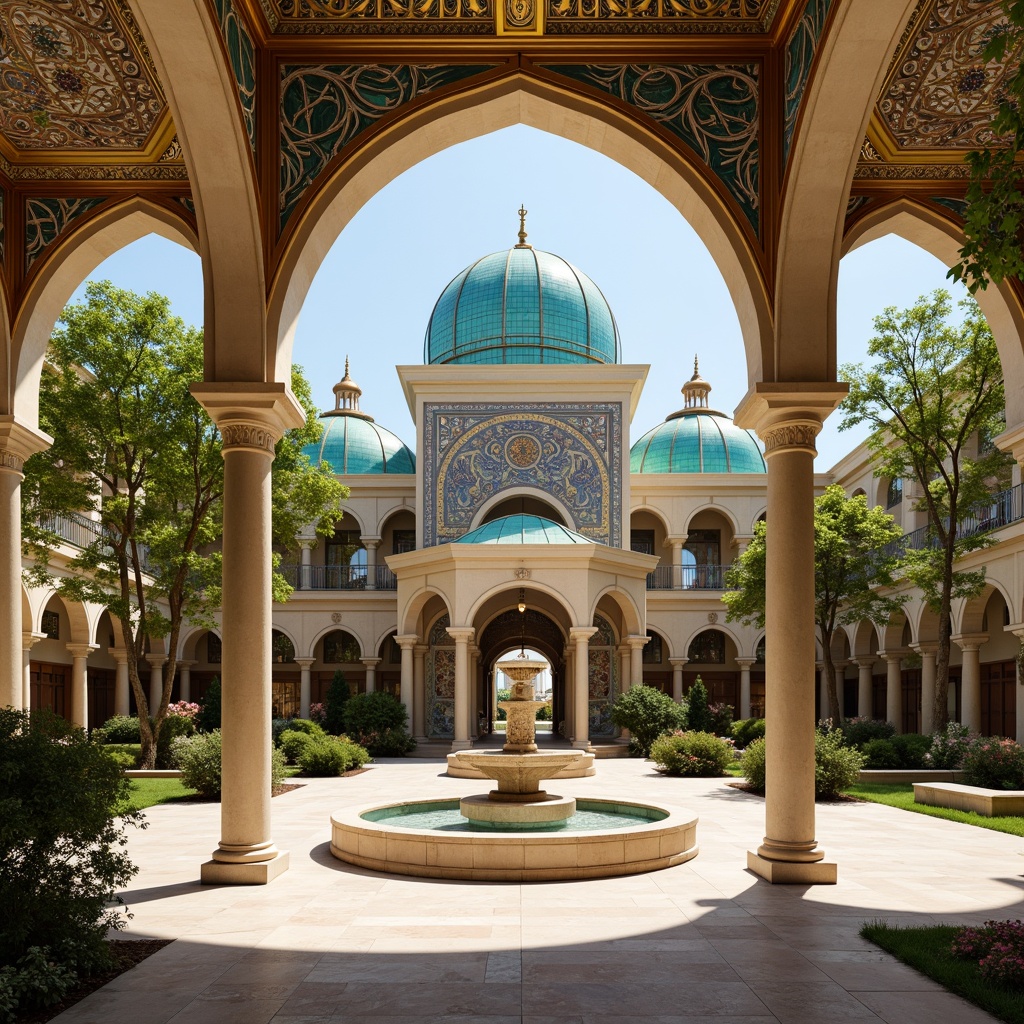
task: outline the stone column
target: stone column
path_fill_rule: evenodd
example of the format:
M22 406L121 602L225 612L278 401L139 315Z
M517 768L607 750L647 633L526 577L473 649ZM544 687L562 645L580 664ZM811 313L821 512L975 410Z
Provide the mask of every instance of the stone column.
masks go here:
M879 651L877 655L886 662L887 671L886 694L886 720L894 725L897 733L902 733L902 688L901 665L902 653L893 651Z
M71 720L73 725L89 730L88 711L87 659L91 652L98 649L98 645L85 643L66 643L66 648L73 655L72 674L72 687Z
M668 586L674 590L683 588L682 567L682 553L686 540L686 535L680 536L666 537L666 544L670 545L671 551L670 576Z
M414 660L415 650L420 638L415 634L403 634L395 637L396 642L400 647L401 655L400 699L406 709L410 733L414 733L415 726L414 719Z
M673 671L673 688L672 692L673 700L677 703L682 703L683 699L683 668L688 662L689 658L683 657L681 658L670 658L669 661ZM749 696L749 672L748 674L748 698Z
M815 838L814 778L815 774L814 668L816 659L816 634L814 618L814 540L813 519L815 438L825 417L835 408L846 392L845 385L826 384L758 383L737 409L736 423L755 428L764 442L767 464L767 517L770 527L766 571L766 834L758 850L748 852L747 868L774 883L834 883L838 877L835 863L824 863Z
M311 695L311 667L316 659L312 657L295 657L295 662L300 666L300 704L299 717L303 719L309 719L310 715Z
M301 560L298 589L307 590L312 588L311 555L313 549L318 543L316 539L302 538L299 540L300 550L300 560Z
M738 718L743 719L751 718L751 667L756 662L756 658L737 658L736 662L740 667L741 672L740 687L740 704Z
M872 672L876 657L868 655L856 657L852 660L858 666L858 699L857 710L858 716L872 718L873 679Z
M23 683L21 708L25 710L31 710L31 659L30 652L35 643L46 638L46 634L33 632L22 632L22 683Z
M288 869L288 854L277 849L271 836L272 578L271 514L271 470L276 442L285 430L305 423L303 410L284 383L203 383L192 385L192 392L221 430L224 457L222 635L222 773L221 840L210 861L202 865L201 882L212 884L265 884Z
M109 651L116 663L115 674L115 714L128 717L130 713L130 684L128 660L128 653L122 648L114 648Z
M362 663L365 667L366 671L365 682L365 693L373 693L375 689L375 678L376 668L380 663L382 659L378 657L376 658L363 658Z
M934 729L934 701L936 678L936 659L938 648L938 643L919 643L910 646L921 656L921 716L919 726L919 732L925 735L930 735Z
M588 626L570 627L569 638L574 648L574 725L572 747L586 751L593 750L589 738L589 640L597 631L596 627Z
M425 658L430 649L427 644L416 644L413 651L414 655L413 666L413 703L412 726L413 738L419 741L426 741L426 703L425 680Z
M150 715L155 716L162 700L163 688L163 667L168 659L166 655L150 654L145 659L151 667L150 680L148 698Z
M619 670L620 692L624 692L631 688L630 667L631 667L629 646L625 644L621 644L615 649L615 654L618 658L619 664Z
M454 740L452 746L453 751L470 748L472 744L468 732L469 683L469 645L475 634L473 627L448 627L446 631L455 642L455 683Z
M650 639L646 636L631 636L626 637L630 652L630 688L643 684L643 665L642 658L643 648Z
M565 679L563 708L564 738L571 740L575 733L576 682L575 671L575 646L566 646L563 651L563 657L565 665Z
M1018 743L1024 743L1024 676L1021 671L1021 663L1017 660L1016 675L1015 699L1016 722L1016 739ZM1024 628L1018 626L1014 628L1007 627L1018 640L1019 645L1024 639Z
M0 707L9 706L20 710L24 705L23 631L22 592L21 507L20 493L24 461L31 455L48 447L52 440L48 436L26 427L10 415L0 415Z
M479 735L479 661L480 649L473 643L469 649L469 673L470 685L469 689L470 695L468 720L467 724L469 735L474 741Z
M378 548L381 542L381 538L362 538L362 542L365 549L367 558L366 567L367 572L366 589L371 590L377 589L377 554Z
M980 647L989 639L988 634L959 634L951 638L962 651L961 693L961 722L973 732L981 732L982 725L980 675Z
M195 666L196 661L177 661L179 684L179 699L183 701L187 701L191 702L191 668Z
M828 696L827 677L824 662L818 660L815 664L815 668L818 681L818 704L819 712L818 719L821 720L828 717Z

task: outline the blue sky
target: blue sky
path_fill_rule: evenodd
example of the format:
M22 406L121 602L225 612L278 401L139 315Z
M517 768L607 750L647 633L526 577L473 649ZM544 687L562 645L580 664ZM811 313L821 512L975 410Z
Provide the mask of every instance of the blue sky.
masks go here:
M746 390L745 360L736 314L720 273L699 238L671 205L632 172L589 149L519 125L451 148L416 166L379 191L351 220L325 259L307 297L297 331L294 358L305 367L320 406L333 409L332 385L342 376L346 354L350 355L352 375L363 390L362 408L412 446L415 433L393 365L423 362L423 335L434 303L450 279L476 258L515 244L520 203L528 208L529 243L572 261L601 287L618 321L625 362L650 363L651 369L630 433L634 441L683 404L679 390L692 371L694 354L699 355L701 374L713 385L711 405L730 414ZM838 363L862 361L875 316L888 306L904 307L938 287L948 287L957 299L966 293L945 281L945 266L924 251L891 235L854 251L842 262L838 295ZM198 256L152 235L113 255L91 275L139 292L155 290L169 296L175 313L190 323L202 324L202 281ZM853 431L840 434L835 413L818 439L817 470L826 471L862 437Z

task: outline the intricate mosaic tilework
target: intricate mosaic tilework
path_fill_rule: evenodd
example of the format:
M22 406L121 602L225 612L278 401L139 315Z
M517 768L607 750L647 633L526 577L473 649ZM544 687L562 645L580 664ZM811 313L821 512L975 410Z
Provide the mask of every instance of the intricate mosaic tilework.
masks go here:
M615 640L611 624L601 616L595 616L594 623L599 631L591 637L589 645L588 688L589 727L591 736L602 736L613 735L615 731L610 719L610 709L618 690L617 665L614 648Z
M948 209L957 215L961 220L965 218L968 205L965 199L939 196L934 196L930 199L939 205Z
M714 33L719 32L742 33L766 31L778 7L778 0L547 0L545 34L603 34L607 33L646 34L663 32L686 33Z
M607 92L641 112L682 140L722 181L756 231L759 225L759 66L755 65L651 65L544 65L548 70Z
M618 547L621 535L620 515L622 410L620 404L514 404L462 403L451 405L428 403L424 409L424 545L428 546L453 541L468 531L478 510L498 494L530 487L548 493L574 517L568 527L597 542ZM534 445L540 450L538 462L523 466L510 459L510 452L522 462L521 452Z
M429 635L430 650L425 661L426 677L425 683L426 695L426 727L428 735L434 738L449 739L454 736L455 698L455 654L454 643L446 631L451 622L447 614L440 617L431 628Z
M810 76L814 57L833 0L808 0L804 12L787 44L785 59L784 159L787 161L805 89Z
M26 273L46 247L59 237L73 221L106 200L102 196L76 199L52 198L31 198L26 200L25 209L25 267Z
M256 151L256 93L255 48L246 24L231 0L215 0L216 11L238 92L246 130L252 150Z
M354 138L417 97L487 70L495 65L321 65L282 65L279 95L280 117L280 146L279 223L283 227L303 194L329 162Z

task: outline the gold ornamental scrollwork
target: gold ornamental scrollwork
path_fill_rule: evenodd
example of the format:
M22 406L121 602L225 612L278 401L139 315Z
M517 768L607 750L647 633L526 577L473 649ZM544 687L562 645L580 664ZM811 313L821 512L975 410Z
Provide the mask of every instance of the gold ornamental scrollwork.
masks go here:
M780 449L808 449L813 455L816 451L815 441L819 428L810 424L790 424L769 430L763 436L765 448L765 454L769 455Z
M24 460L20 457L12 452L6 451L0 451L0 470L21 473L23 472Z
M224 425L221 429L223 450L240 448L260 450L273 455L277 439L273 432L264 426L258 424L240 423Z

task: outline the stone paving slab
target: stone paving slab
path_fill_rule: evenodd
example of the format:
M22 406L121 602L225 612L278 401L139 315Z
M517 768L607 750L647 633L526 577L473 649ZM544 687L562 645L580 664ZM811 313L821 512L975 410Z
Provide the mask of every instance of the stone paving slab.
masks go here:
M341 863L328 853L331 812L385 800L456 797L479 791L479 781L446 778L443 761L386 761L351 779L314 779L273 801L275 842L291 853L291 869L267 887L203 887L197 879L219 835L219 805L173 803L148 810L149 828L130 837L130 852L141 871L124 897L134 915L125 937L159 937L176 941L56 1018L62 1024L529 1024L807 1024L871 1021L892 1024L973 1024L993 1020L858 937L867 920L907 924L966 923L1024 916L1024 842L1015 837L871 804L818 805L817 834L828 859L839 863L837 886L773 887L745 870L746 851L757 846L764 832L764 802L721 781L661 778L644 761L601 760L596 777L558 781L564 795L663 801L698 812L698 858L662 872L609 879L527 884L447 881L379 875Z

